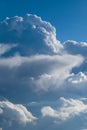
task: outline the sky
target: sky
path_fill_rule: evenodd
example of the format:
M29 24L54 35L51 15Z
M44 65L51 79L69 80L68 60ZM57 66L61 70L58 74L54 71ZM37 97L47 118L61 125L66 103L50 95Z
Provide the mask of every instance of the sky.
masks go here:
M81 0L74 1L68 0L35 0L21 0L12 0L0 0L0 20L1 18L0 27L0 130L63 130L87 130L87 55L86 20L87 20L86 16L87 8L86 0L81 1Z
M37 14L39 16L43 18L41 19L51 22L51 24L55 26L57 30L57 35L58 39L62 41L63 42L67 40L67 39L71 40L73 39L77 41L87 41L86 32L87 34L87 25L86 27L87 19L87 1L85 0L50 0L16 0L10 1L12 0L1 0L0 3L0 18L1 20L8 16L13 17L11 16L18 15L22 16L25 15L27 13Z

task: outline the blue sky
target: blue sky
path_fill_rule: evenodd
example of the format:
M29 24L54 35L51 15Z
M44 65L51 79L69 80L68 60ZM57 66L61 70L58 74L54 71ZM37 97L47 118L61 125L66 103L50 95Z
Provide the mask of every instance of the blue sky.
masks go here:
M43 19L50 22L56 27L57 31L57 35L58 39L62 41L66 41L68 39L73 39L79 41L87 41L87 35L86 37L87 31L87 25L86 27L87 19L87 1L85 0L21 0L12 0L14 1L8 0L1 0L0 3L0 19L4 19L6 16L10 16L11 17L16 15L20 15L22 16L27 13L37 14L37 15L42 17L42 19Z

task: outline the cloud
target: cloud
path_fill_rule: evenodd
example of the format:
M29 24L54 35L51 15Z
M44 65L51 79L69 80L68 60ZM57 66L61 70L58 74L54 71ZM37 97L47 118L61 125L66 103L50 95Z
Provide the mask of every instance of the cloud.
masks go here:
M70 54L75 55L79 54L83 56L84 57L84 61L81 65L81 67L80 65L77 69L77 67L73 69L73 72L76 73L82 72L86 72L87 70L86 65L87 67L87 43L85 42L78 42L70 40L69 40L65 42L64 42L63 46L65 51L69 53Z
M39 17L35 15L28 14L22 17L16 16L11 18L7 18L0 22L0 95L4 97L9 100L5 100L0 101L0 127L4 130L30 130L28 129L35 130L39 130L43 129L54 130L59 129L64 130L65 128L71 130L79 130L87 127L87 125L85 125L87 110L86 86L87 82L87 43L83 42L78 43L78 42L70 40L67 41L62 44L56 37L56 29L48 22L44 21ZM37 123L31 126L31 124L38 118ZM32 103L34 105L28 105ZM73 127L71 129L72 123ZM35 117L32 113L34 113ZM58 101L55 100L58 99ZM40 112L41 109L41 114Z
M36 85L38 87L39 90L44 90L44 91L53 90L53 89L56 90L56 89L61 89L61 86L63 86L64 83L65 81L70 76L70 73L73 67L79 66L83 62L83 58L81 56L63 55L62 56L54 56L54 61L52 60L52 62L53 64L51 64L51 62L49 62L48 69L47 69L47 66L46 66L46 69L47 69L46 72L44 71L44 73L43 73L36 78L35 77L33 77L31 79L33 84L34 84L31 86ZM51 66L52 65L53 68L50 68ZM49 72L47 73L47 70L49 70ZM74 60L74 62L72 62ZM51 58L52 58L52 55ZM50 60L51 61L51 59ZM46 65L46 63L45 64ZM55 63L57 63L55 64ZM69 60L70 59L70 60ZM41 67L42 68L42 67ZM60 78L61 77L61 78ZM53 87L54 86L54 87Z
M56 35L56 29L48 22L44 21L39 17L35 15L28 14L23 17L20 17L16 16L11 18L7 18L0 23L0 28L2 33L0 33L0 42L2 42L1 46L2 45L4 49L8 47L9 45L9 51L7 48L3 53L3 54L0 59L0 87L0 94L5 97L17 100L18 98L19 102L21 99L26 100L28 99L26 98L32 99L31 97L35 98L34 94L38 95L37 94L45 92L46 92L48 96L48 93L52 92L57 94L63 96L67 94L67 91L71 91L72 87L72 82L70 82L70 79L72 75L72 72L75 76L75 74L72 69L79 68L84 62L85 57L82 54L78 53L77 55L73 54L69 54L69 53L65 47L66 43L62 44L57 40ZM76 95L78 93L74 91L77 89L73 86L73 91ZM82 44L82 48L84 44L85 47L87 43L83 43ZM20 94L16 94L19 90L21 92ZM77 45L77 43L74 44ZM28 95L30 94L31 96Z
M60 49L62 49L62 45L60 43L56 38L56 31L54 27L48 22L44 21L39 17L35 15L28 14L23 17L20 17L16 16L11 18L7 18L0 23L0 42L3 43L15 43L19 44L19 46L18 50L22 55L26 55L39 53L43 53L47 54L56 53L60 52Z
M47 116L53 118L57 118L64 121L65 120L66 120L73 117L78 116L82 113L87 113L87 104L85 104L81 101L77 99L78 100L74 99L70 99L60 98L60 102L62 103L62 106L59 106L57 110L56 108L56 110L49 106L46 106L41 109L42 116L45 117Z
M69 77L68 81L72 83L73 84L77 84L86 83L87 81L87 74L82 72L80 72L76 74L72 74L71 77Z
M70 94L71 92L71 94L73 97L76 95L81 96L85 98L86 98L86 94L87 86L86 88L87 80L87 73L86 72L82 73L84 72L81 72L77 73L76 74L74 73L70 74L72 75L68 77L65 83L65 87L67 84L68 88ZM73 96L73 95L74 95L74 96Z
M1 43L0 46L0 55L2 55L9 51L13 48L17 46L16 44L5 44Z
M20 94L16 94L19 98L18 97L19 101L22 97L24 99L25 96L30 94L32 90L34 93L35 91L38 93L40 91L46 92L58 89L60 90L63 85L64 80L70 75L70 72L74 66L77 66L82 63L83 59L81 56L75 56L69 55L65 54L67 55L52 55L54 56L46 55L37 55L28 57L24 57L19 55L17 55L13 57L5 58L1 58L0 61L0 85L3 87L0 87L0 91L1 95L3 92L3 96L6 96L6 94L8 98L10 95L12 99L18 91L21 91L22 95L20 97ZM11 93L8 92L11 91ZM29 95L28 98L30 98ZM73 61L74 59L74 63Z
M57 111L53 109L49 106L45 106L47 107L43 107L41 110L41 111L43 117L47 116L52 117L56 117L54 118L58 117L58 115Z
M78 42L71 40L67 40L69 41L65 41L63 44L64 47L67 52L74 55L79 54L84 55L82 56L87 56L86 52L87 50L87 43L85 42Z
M7 124L12 126L16 121L16 124L26 125L28 123L34 122L37 118L36 117L32 115L32 113L27 110L27 108L20 104L14 104L8 101L0 101L0 112L1 110L0 115L0 125L2 125L2 127Z

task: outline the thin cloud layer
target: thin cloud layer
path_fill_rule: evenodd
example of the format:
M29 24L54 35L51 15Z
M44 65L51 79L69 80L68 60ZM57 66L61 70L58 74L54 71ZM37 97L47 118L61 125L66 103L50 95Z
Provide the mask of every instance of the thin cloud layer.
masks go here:
M50 130L54 130L58 129L65 130L65 125L67 130L78 130L82 129L87 128L84 122L86 119L85 113L87 116L87 103L86 99L87 95L86 93L87 87L86 88L87 80L87 43L83 42L77 43L79 42L68 40L62 44L56 37L56 29L48 22L44 21L39 17L35 15L28 14L23 17L13 16L15 17L9 18L7 17L6 19L0 22L0 95L10 100L11 101L0 101L0 123L1 121L0 128L3 130L30 130L28 129L34 130L38 130L45 129ZM36 104L28 106L32 102ZM73 123L74 124L72 128L69 126ZM77 125L75 123L77 119ZM58 102L55 100L58 99ZM32 113L34 113L34 117Z
M14 48L18 45L14 44L2 44L4 43L0 44L0 56L1 56L12 49L13 48Z

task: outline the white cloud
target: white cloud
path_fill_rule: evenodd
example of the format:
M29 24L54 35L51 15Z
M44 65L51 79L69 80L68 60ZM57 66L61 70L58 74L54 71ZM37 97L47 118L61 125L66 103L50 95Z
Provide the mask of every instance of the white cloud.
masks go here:
M86 52L87 50L87 43L85 42L78 42L71 40L67 40L69 41L65 41L63 44L64 47L67 52L74 55L79 54L84 55L82 56L87 56Z
M8 101L0 101L0 123L2 123L0 127L4 130L10 130L14 129L10 127L3 128L2 126L7 126L7 124L12 124L17 125L17 123L24 124L29 123L30 124L25 128L21 128L27 130L29 129L34 130L32 129L38 130L43 128L46 129L46 125L48 130L51 129L55 129L53 130L60 129L62 130L66 128L62 124L62 127L57 124L51 128L52 124L51 124L55 117L59 122L59 120L66 121L73 121L68 119L72 119L75 124L76 118L82 114L84 116L87 112L86 95L87 73L87 43L83 42L79 43L75 41L67 41L61 45L61 42L57 40L56 35L56 29L48 22L44 21L39 17L35 15L28 14L23 17L16 16L12 18L6 18L4 21L0 22L0 95L4 96L12 101L19 102L18 104L14 104ZM34 127L30 126L31 123L36 119L28 109L19 103L21 102L27 104L26 101L31 102L30 108L31 107L35 114L39 116L38 124ZM57 98L62 97L60 96L66 97L58 99L58 106L54 103ZM41 118L39 114L41 106L42 107L41 112L43 117L48 117L46 118ZM79 126L74 129L74 130L79 130ZM65 126L70 126L69 123L66 123ZM80 96L79 100L74 98ZM40 105L34 105L38 103L38 100ZM80 127L83 128L87 128L87 127ZM63 104L60 106L61 102ZM53 104L56 106L51 106ZM79 123L76 122L78 126ZM20 129L18 128L13 128L15 129ZM69 129L73 129L69 127ZM43 120L46 119L46 121ZM44 108L43 106L44 103Z
M9 123L10 121L11 125L15 122L19 124L24 124L32 122L36 120L37 118L32 115L32 113L27 110L27 108L20 104L14 104L8 101L0 101L0 108L2 112L0 114L0 118L1 116L0 120L3 121L5 121Z
M45 106L47 107L43 107L41 110L41 111L43 117L47 116L52 117L56 117L54 118L58 117L58 115L57 111L53 109L49 106Z
M86 83L87 81L87 74L83 73L84 72L80 72L76 74L72 74L69 78L68 81L72 83L73 84L77 84Z
M62 88L59 86L62 85L64 80L70 75L70 72L74 66L77 66L83 62L83 58L80 56L75 56L69 55L65 54L67 55L52 55L54 56L46 55L38 55L27 57L25 57L17 55L13 57L5 58L1 58L0 61L0 67L1 71L0 75L1 79L0 80L0 84L2 84L3 88L1 86L0 90L4 90L2 89L5 88L5 91L10 91L11 87L12 85L12 88L15 88L15 91L18 91L19 87L22 92L22 89L27 88L31 89L30 88L34 91L48 91L53 90L58 88ZM14 94L14 89L11 90ZM27 92L23 93L26 94L26 93ZM73 61L74 59L74 63ZM9 74L9 78L8 76ZM9 94L10 96L10 93Z
M0 55L3 55L4 54L13 48L17 46L16 44L5 44L1 43L0 46Z
M62 45L56 38L56 29L49 23L45 21L44 21L39 17L35 15L27 14L26 16L22 17L15 16L15 17L6 19L0 23L0 28L4 28L2 32L1 34L0 32L0 42L5 43L1 45L5 47L6 45L10 47L17 44L16 49L15 46L13 52L10 48L11 52L12 53L8 52L7 55L0 58L0 87L0 94L4 93L3 94L3 96L5 96L13 98L17 92L17 91L21 91L22 94L18 95L17 93L18 100L22 98L26 100L27 99L22 97L27 94L27 95L31 94L31 91L35 92L36 91L43 92L41 91L48 92L53 91L55 94L58 90L58 94L62 96L61 92L62 90L64 94L71 89L72 84L73 83L69 81L71 77L72 69L81 66L84 61L84 56L79 55L81 54L77 55L66 53L65 45ZM75 92L75 87L73 87L73 91ZM85 45L87 43L82 43L82 45L84 44ZM10 90L13 93L9 93ZM20 95L24 95L20 97ZM29 95L28 98L30 98Z
M82 97L84 99L86 99L87 83L87 73L86 72L82 73L84 72L79 72L76 74L72 73L67 79L66 83L65 83L68 87L68 91L70 87L70 89L72 90L70 90L72 95L75 94Z
M67 118L71 118L77 116L78 116L82 113L87 113L87 104L84 104L81 100L75 99L70 99L60 98L60 102L62 103L62 106L58 106L58 110L57 108L56 110L49 106L46 106L41 109L42 116L44 117L49 116L47 117L57 118L64 121L65 120L69 119Z
M44 21L39 17L35 15L28 14L23 17L19 17L17 16L10 18L6 19L0 23L0 27L1 31L0 36L0 42L5 43L18 43L20 48L19 51L21 54L25 54L25 55L41 53L41 54L46 53L44 54L59 53L60 51L63 47L60 43L56 38L56 29L48 22Z

